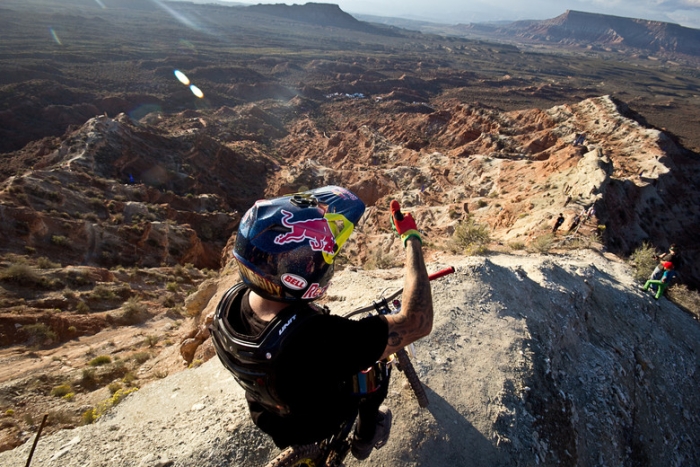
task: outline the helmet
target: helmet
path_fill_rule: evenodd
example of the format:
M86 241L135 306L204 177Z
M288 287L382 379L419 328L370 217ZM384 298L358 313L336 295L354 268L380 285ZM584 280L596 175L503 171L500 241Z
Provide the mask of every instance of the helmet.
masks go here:
M364 203L349 190L336 186L328 186L322 188L258 202L246 212L240 224L234 248L234 257L237 261L243 282L264 298L277 301L312 301L324 295L334 271L334 259L366 209Z
M674 267L672 262L667 262L669 261L662 263L663 268L669 270L674 268L672 267Z

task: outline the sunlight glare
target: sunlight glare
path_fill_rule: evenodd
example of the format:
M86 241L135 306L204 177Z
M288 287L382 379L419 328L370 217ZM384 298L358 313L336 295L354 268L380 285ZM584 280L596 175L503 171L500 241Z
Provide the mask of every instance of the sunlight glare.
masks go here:
M191 83L189 79L184 73L179 70L175 69L177 70L174 70L174 74L179 81L183 84L187 86Z
M204 29L182 14L167 5L160 0L152 0L153 2L164 10L169 14L175 19L184 25L191 29L199 31L204 33Z
M194 84L190 86L190 89L195 96L199 98L203 98L204 96L203 92L196 86Z
M62 43L53 28L51 28L49 29L53 38L58 45L62 45Z
M100 0L95 0L95 1L102 9L106 9L106 7L102 1Z

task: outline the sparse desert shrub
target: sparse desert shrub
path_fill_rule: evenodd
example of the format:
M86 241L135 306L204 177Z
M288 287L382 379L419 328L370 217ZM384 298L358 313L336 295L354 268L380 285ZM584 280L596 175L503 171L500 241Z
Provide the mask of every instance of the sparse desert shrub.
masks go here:
M55 333L49 326L44 323L35 323L37 324L24 325L21 329L33 339L39 345L52 343L57 337Z
M97 300L112 300L118 297L113 290L104 285L99 284L95 287L90 294L90 298Z
M392 268L397 267L401 264L396 256L390 252L385 253L381 248L377 248L371 256L367 260L365 264L365 269L388 269Z
M67 237L60 235L53 235L51 238L51 243L54 245L64 247L70 247L70 243Z
M641 246L634 250L630 257L630 261L634 268L633 277L639 282L645 282L651 274L659 261L655 258L656 252L652 245L644 241Z
M98 382L96 374L94 369L82 369L82 376L79 382L81 386L89 390L93 389L97 386Z
M487 246L490 241L490 235L488 230L488 226L476 223L471 217L464 221L459 223L456 227L449 244L451 251L458 254L475 255L483 254L487 252Z
M94 367L95 366L99 366L108 364L112 362L112 360L110 356L105 355L101 355L94 358L89 362L89 365Z
M55 411L50 411L48 414L48 424L52 425L61 424L68 424L72 423L72 417L69 412L61 410L57 410Z
M525 248L525 244L523 242L517 241L515 241L508 244L508 245L511 250L522 250Z
M187 272L186 267L180 264L178 264L173 267L173 273L177 276L183 277L188 275Z
M536 237L534 241L530 245L532 250L539 253L546 254L548 253L554 244L555 237L552 233L547 233L547 234Z
M121 402L125 397L132 393L137 391L139 389L135 387L131 387L133 388L125 389L121 389L114 393L111 399L111 405L109 406L115 406Z
M160 301L161 305L167 308L172 308L176 306L177 304L177 297L172 294L162 295L159 301Z
M52 261L45 257L38 257L36 263L38 268L43 269L47 269L60 268L62 264L53 262Z
M151 358L151 355L147 352L137 352L131 356L131 359L139 365L143 364L144 363Z
M94 408L91 408L82 413L81 418L81 423L84 425L88 425L94 423L94 422L97 418L97 416Z
M132 386L133 384L137 379L133 372L128 372L123 376L122 381L123 383L128 386Z
M122 385L121 384L117 382L113 382L108 385L108 389L112 395L116 393L118 390L122 389Z
M134 324L139 322L141 315L146 313L146 306L142 303L138 297L135 296L128 299L123 306L123 312L122 319L125 323L130 324Z
M90 307L83 301L79 301L77 305L76 306L76 312L80 314L86 314L90 312Z
M97 404L97 407L89 409L82 414L81 419L83 424L91 424L106 413L113 407L117 405L128 395L138 390L139 389L135 387L127 389L119 389L113 393L111 397Z
M42 277L39 274L34 267L24 263L14 263L4 270L0 272L0 280L7 282L13 282L25 286L40 285L44 282Z
M68 272L67 281L72 285L76 287L83 287L81 286L89 285L93 283L89 276L86 272L72 270Z
M166 313L166 316L173 319L177 319L182 318L185 312L185 308L180 304L178 304L172 308L168 309ZM192 310L192 316L197 316L200 312L196 310Z
M51 391L51 395L55 397L63 397L72 392L73 390L70 384L64 384L57 386L53 387Z
M682 309L693 316L696 319L700 320L700 292L691 290L684 284L677 284L670 287L666 292L668 298Z
M101 209L104 205L103 200L97 197L92 197L88 199L88 205L94 209Z
M156 346L160 339L159 336L155 335L147 335L144 340L144 344L145 344L152 348Z
M170 291L171 292L176 292L178 289L178 284L175 282L168 282L166 285L166 290Z

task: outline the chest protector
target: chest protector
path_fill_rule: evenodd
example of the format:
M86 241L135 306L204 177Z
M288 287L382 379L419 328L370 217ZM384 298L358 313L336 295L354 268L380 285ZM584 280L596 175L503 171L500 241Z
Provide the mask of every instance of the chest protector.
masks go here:
M238 283L228 290L218 304L210 329L213 343L217 354L221 362L233 375L236 380L254 399L268 410L282 416L290 412L288 405L280 399L276 386L276 380L279 358L291 336L308 320L318 315L327 314L327 310L311 304L300 306L290 305L273 318L259 336L249 336L238 331L242 328L240 308L243 296L247 289L244 283Z

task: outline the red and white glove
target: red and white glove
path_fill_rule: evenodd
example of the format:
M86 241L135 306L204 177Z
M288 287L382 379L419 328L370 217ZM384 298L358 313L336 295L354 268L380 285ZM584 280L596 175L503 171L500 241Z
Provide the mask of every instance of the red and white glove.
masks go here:
M401 212L399 202L393 199L390 204L392 226L394 230L402 240L404 247L406 247L407 238L413 237L417 238L422 243L421 235L417 229L415 221L410 213L405 214Z

